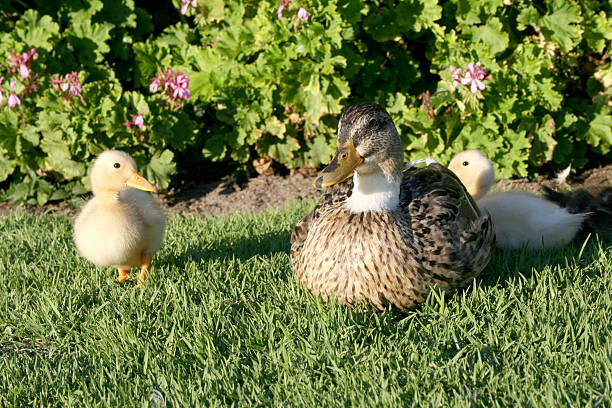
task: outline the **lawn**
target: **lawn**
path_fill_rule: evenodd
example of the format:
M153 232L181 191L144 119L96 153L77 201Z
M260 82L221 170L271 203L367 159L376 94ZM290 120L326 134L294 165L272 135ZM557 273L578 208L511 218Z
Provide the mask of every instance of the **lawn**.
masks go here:
M612 257L610 244L592 239L557 250L538 252L496 252L483 275L465 290L447 297L432 294L424 305L409 313L325 305L300 288L292 275L288 253L291 228L312 204L294 204L283 210L270 210L261 215L242 214L219 218L175 215L170 219L165 244L156 256L145 290L132 290L135 280L121 286L114 282L115 270L93 267L78 255L72 243L69 218L16 212L0 220L0 406L163 406L152 402L164 397L166 406L485 406L610 406L612 387Z

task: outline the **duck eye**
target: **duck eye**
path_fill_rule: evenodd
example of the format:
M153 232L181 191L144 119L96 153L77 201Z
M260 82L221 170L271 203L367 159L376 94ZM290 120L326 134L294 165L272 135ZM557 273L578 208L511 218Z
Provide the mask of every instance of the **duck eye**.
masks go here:
M344 152L340 154L340 159L346 159L348 157L348 153Z
M368 126L371 129L375 129L378 125L377 121L375 120L377 119L373 119L369 121Z
M468 166L469 164L469 162L467 161L465 161L461 164L464 166Z
M116 168L120 168L120 164L118 163L114 163L113 167Z

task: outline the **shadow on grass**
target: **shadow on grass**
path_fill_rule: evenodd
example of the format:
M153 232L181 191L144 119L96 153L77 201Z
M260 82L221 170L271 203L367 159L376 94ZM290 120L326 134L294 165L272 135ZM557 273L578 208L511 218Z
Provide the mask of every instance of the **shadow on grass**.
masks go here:
M554 268L558 267L563 268L576 266L584 268L598 260L602 251L609 251L612 247L612 241L603 241L597 236L582 237L563 247L545 250L531 250L524 248L517 250L503 250L495 248L492 254L491 261L476 280L479 287L497 287L504 288L510 285L515 278L521 276L528 280L533 278L534 273L548 267ZM464 287L447 292L435 291L431 294L426 301L419 304L407 311L402 311L388 304L386 311L393 311L398 321L408 318L414 317L420 313L425 303L432 301L429 297L444 298L444 302L452 302L475 289L472 282ZM596 268L587 268L589 277L599 277L604 272ZM572 282L568 279L564 279L559 282L561 289L570 286ZM434 304L442 299L433 299Z
M158 262L179 265L191 261L197 262L202 261L234 259L239 259L243 261L259 256L267 257L276 253L284 253L289 255L291 231L274 231L276 232L263 233L251 236L234 237L204 242L200 242L196 241L190 244L182 253L174 254L168 254L159 260Z
M529 279L533 278L534 272L548 267L555 268L571 267L575 265L585 267L597 261L602 251L609 250L612 246L612 241L603 241L597 236L587 236L577 239L564 247L544 250L531 250L524 248L517 250L508 250L494 249L490 262L478 278L479 286L486 287L498 286L507 287L511 281L519 276ZM472 284L446 295L452 298L455 294L460 296L463 292L471 290ZM560 281L561 287L564 288L569 285L569 281ZM603 273L600 271L594 271L588 275L594 276Z

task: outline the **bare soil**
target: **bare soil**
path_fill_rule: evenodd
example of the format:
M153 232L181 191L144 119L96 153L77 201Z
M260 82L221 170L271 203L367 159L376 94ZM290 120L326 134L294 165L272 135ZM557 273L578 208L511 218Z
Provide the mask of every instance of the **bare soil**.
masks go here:
M217 216L235 212L253 211L260 212L271 207L281 207L294 200L302 200L318 197L317 191L312 185L315 176L298 173L288 176L269 175L254 178L240 185L233 179L227 178L212 182L198 184L189 188L158 195L162 205L169 213L202 214L206 213ZM612 164L604 167L590 170L571 176L562 185L542 176L535 180L521 179L501 180L493 187L492 191L523 190L537 193L544 185L558 189L577 189L612 184ZM0 203L0 215L6 214L13 208L21 209L34 213L54 213L74 215L77 210L69 207L66 203L35 206L21 204L14 206L9 203Z

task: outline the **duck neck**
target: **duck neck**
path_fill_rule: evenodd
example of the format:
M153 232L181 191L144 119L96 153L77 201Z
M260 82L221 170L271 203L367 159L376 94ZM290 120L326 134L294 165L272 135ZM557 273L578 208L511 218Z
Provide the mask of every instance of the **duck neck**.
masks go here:
M115 190L107 189L96 189L94 192L94 196L105 202L112 202L119 201L120 199L120 192Z
M398 207L400 188L402 178L401 165L401 160L399 166L394 163L381 163L377 165L373 171L363 172L355 171L353 178L354 187L351 196L345 201L345 208L351 212L356 213L367 211L392 211Z

